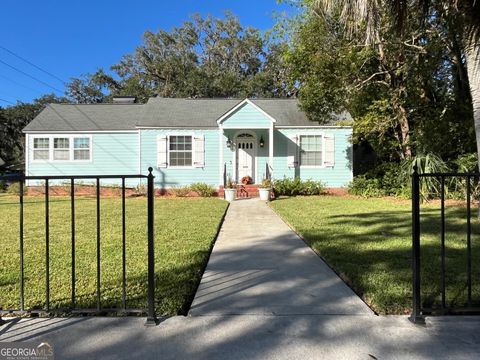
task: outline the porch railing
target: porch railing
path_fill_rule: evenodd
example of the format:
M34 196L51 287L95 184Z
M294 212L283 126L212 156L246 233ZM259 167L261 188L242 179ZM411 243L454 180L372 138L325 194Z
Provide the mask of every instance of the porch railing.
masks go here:
M480 177L480 173L429 173L419 174L415 166L412 176L412 255L413 285L413 300L412 313L410 320L416 323L424 323L423 315L427 313L439 313L443 314L452 313L476 313L480 314L480 299L472 300L472 243L471 239L472 235L471 212L472 190L472 180L477 181ZM460 306L447 305L446 297L447 289L446 277L448 269L446 265L446 220L445 205L446 179L450 179L455 177L465 179L466 183L466 247L465 251L466 259L465 267L466 277L466 303ZM438 180L440 192L440 232L439 236L440 244L440 281L439 285L441 298L440 305L428 307L424 306L422 300L422 296L421 267L422 263L421 248L421 241L420 182L422 178L433 178ZM430 268L426 271L436 271Z
M8 313L28 314L57 312L80 313L101 313L108 312L147 313L146 325L156 325L155 305L154 229L154 177L152 173L153 169L150 166L148 175L90 175L68 176L0 176L0 180L19 183L19 270L20 274L19 281L19 309L0 309L0 315ZM147 179L147 260L148 264L147 285L147 309L127 309L126 292L127 271L126 263L126 179ZM101 300L101 256L100 247L102 238L101 229L101 181L105 179L116 179L121 181L121 216L122 260L121 309L113 308L103 308ZM35 181L44 182L45 234L45 307L41 309L25 309L25 281L24 270L25 266L24 251L24 191L25 181ZM95 180L96 213L96 309L79 309L76 305L76 235L75 212L75 180ZM57 308L53 311L50 307L51 290L50 283L50 262L51 258L50 247L50 196L49 192L51 183L57 180L69 181L70 189L69 195L70 199L71 239L71 296L69 308Z

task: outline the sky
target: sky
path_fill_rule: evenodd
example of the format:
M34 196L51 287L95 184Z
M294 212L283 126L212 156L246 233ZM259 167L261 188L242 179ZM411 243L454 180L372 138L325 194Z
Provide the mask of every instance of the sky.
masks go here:
M82 74L95 72L100 67L107 69L121 59L122 55L132 52L141 42L142 34L147 30L169 29L180 25L195 13L206 15L223 16L224 10L229 10L238 16L242 25L255 27L264 30L271 28L275 22L275 13L287 12L291 10L288 5L278 4L276 0L28 0L2 0L0 7L0 106L7 106L18 101L28 102L44 94L53 92L58 95L63 95L65 81ZM37 68L38 67L52 75L48 75ZM16 56L26 59L30 64Z

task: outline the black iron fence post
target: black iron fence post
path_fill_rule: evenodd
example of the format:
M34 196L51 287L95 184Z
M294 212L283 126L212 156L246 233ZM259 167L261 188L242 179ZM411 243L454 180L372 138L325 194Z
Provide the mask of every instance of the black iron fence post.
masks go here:
M413 289L413 300L412 313L409 319L416 324L424 324L425 322L423 317L421 314L420 268L420 204L419 181L419 176L416 164L413 169L412 180L412 254Z
M157 322L155 311L155 286L154 249L154 177L152 173L153 168L149 166L148 171L149 171L147 183L148 219L148 304L147 319L145 325L148 326L155 326Z

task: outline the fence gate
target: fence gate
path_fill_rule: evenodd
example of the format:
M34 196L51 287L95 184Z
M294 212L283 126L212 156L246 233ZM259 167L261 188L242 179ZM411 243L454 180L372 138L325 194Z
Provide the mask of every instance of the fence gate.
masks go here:
M472 182L478 185L480 173L427 173L419 174L416 165L412 175L412 259L413 281L413 305L410 320L415 323L424 324L424 314L480 314L480 299L472 299L472 212L471 208L472 200ZM436 244L428 256L434 253L434 257L439 259L439 269L432 265L432 259L423 254L421 223L421 181L434 180L438 186L440 197L440 213L426 220L430 222L439 220L438 249ZM456 230L465 234L465 248L455 248L455 254L449 253L454 250L446 248L447 233L445 199L449 182L456 178L465 182L465 225L455 225ZM422 280L421 275L431 275L439 270L439 281L438 285L440 301L430 301L430 304L426 303L424 291L425 284ZM453 284L447 281L453 269L457 273L455 280L457 293L451 295L462 298L458 303L448 302L449 286ZM454 258L457 264L455 269L449 268L447 260ZM458 267L463 268L461 276L458 276ZM428 262L429 267L425 266Z
M0 314L32 314L57 312L78 313L102 313L107 312L142 313L147 315L146 326L156 325L155 303L154 254L154 177L152 173L153 169L150 166L148 175L91 175L69 176L0 176L1 180L19 184L19 200L18 204L19 216L19 297L20 309L1 309ZM126 262L126 179L147 179L147 227L146 231L147 239L147 260L148 264L147 289L147 309L127 309L126 292L126 278L127 271ZM101 300L101 253L100 249L101 241L101 200L100 193L102 179L116 179L121 181L121 217L122 263L122 283L121 308L103 308ZM57 308L53 311L50 307L50 260L51 256L50 247L50 196L49 191L53 181L67 181L70 188L70 209L71 231L71 291L70 308ZM25 181L35 181L44 183L44 199L45 213L44 217L45 231L45 306L41 309L29 309L25 308L24 243L24 191ZM76 271L75 267L76 253L75 194L75 180L95 180L96 217L96 308L76 308ZM0 316L0 325L2 320Z

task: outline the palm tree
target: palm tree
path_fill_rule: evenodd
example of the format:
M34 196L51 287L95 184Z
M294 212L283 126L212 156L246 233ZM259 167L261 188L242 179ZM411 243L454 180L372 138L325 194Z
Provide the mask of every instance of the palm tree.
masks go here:
M414 0L410 1L400 0L313 0L313 9L318 15L325 16L340 11L340 17L350 33L358 32L360 28L365 29L365 37L367 44L377 45L380 58L384 56L381 40L380 27L379 22L381 11L386 10L395 21L396 29L401 35L405 28L409 9L416 8L420 9L423 20L430 16L430 9L435 9L438 15L453 19L462 24L463 38L462 46L466 64L468 79L472 102L473 112L477 143L477 150L480 154L480 0L439 0L435 1L423 0Z

